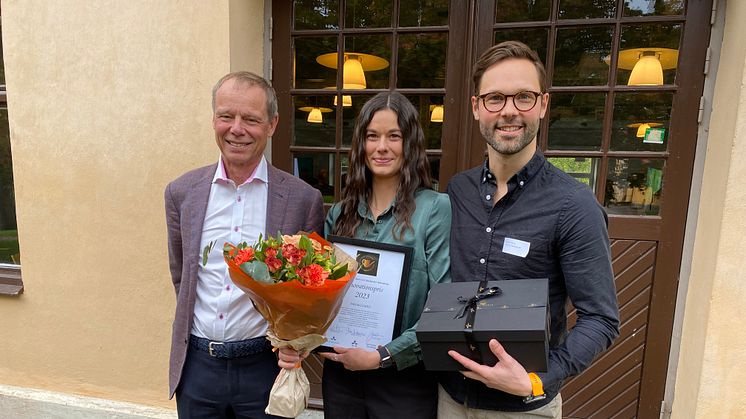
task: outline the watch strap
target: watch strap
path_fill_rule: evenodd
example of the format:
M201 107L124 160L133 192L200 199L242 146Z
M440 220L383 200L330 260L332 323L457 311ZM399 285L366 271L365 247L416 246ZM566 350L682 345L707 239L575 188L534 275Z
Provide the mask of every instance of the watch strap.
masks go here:
M543 384L539 376L533 372L528 374L532 388L532 395L527 396L523 399L524 403L530 403L535 401L542 400L546 398L546 394L544 393Z
M393 358L392 358L390 353L386 347L385 346L381 346L377 348L377 350L380 356L380 360L379 367L382 368L387 368L392 366L393 364Z

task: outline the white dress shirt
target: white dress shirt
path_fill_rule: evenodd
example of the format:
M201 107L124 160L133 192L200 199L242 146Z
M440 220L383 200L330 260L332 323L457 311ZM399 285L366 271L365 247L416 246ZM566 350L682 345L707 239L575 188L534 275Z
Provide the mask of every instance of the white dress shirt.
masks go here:
M200 247L200 259L194 311L194 320L191 333L196 336L216 341L227 342L242 340L266 335L267 327L266 321L254 308L248 296L232 283L223 256L223 246L226 241L235 245L244 241L251 245L257 242L260 234L264 234L266 227L266 214L268 191L268 174L266 161L263 156L254 173L242 184L237 186L227 176L220 157L211 188L203 226ZM212 242L215 243L209 255L206 266L202 266L202 250Z

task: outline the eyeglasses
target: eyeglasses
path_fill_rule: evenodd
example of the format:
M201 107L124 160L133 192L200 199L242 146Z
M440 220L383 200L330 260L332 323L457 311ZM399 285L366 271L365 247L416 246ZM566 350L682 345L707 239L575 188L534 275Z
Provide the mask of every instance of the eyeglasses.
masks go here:
M507 95L497 92L491 92L476 96L481 99L484 106L487 111L494 113L500 112L505 107L508 98L512 98L513 103L516 109L523 112L527 112L534 108L538 100L542 93L530 91L524 91L511 95Z

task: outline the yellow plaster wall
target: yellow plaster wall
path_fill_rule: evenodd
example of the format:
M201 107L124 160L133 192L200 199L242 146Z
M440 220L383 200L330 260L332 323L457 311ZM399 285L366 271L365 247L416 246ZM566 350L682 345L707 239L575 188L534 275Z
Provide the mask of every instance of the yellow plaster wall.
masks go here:
M2 0L2 26L18 224L25 293L19 297L0 297L0 384L45 389L167 407L174 406L167 399L167 372L170 332L175 299L168 272L162 191L166 183L186 170L216 161L218 154L210 123L210 96L212 84L229 70L248 69L262 73L263 0L180 1L176 0L72 0L52 2L44 0ZM233 10L250 15L233 16Z
M746 328L743 321L746 304L746 221L746 88L746 49L742 46L746 35L746 1L728 1L726 7L725 29L715 89L705 165L691 272L686 302L672 413L672 418L746 418L746 387L742 383L746 374Z

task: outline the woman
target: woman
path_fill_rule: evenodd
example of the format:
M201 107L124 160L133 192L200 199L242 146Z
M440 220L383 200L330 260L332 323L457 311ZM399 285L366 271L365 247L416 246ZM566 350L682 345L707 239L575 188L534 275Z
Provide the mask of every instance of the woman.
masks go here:
M436 283L450 282L449 243L451 212L448 196L432 190L423 134L416 109L404 96L396 92L382 92L370 99L362 108L355 125L350 154L348 176L343 200L331 208L326 219L325 233L412 247L413 258L403 310L402 329L395 339L376 350L335 347L335 352L321 354L326 358L322 383L325 418L436 418L437 384L432 374L424 370L419 346L415 334L416 324L424 307L429 289ZM291 350L280 350L279 365L284 368L293 368L301 357Z

